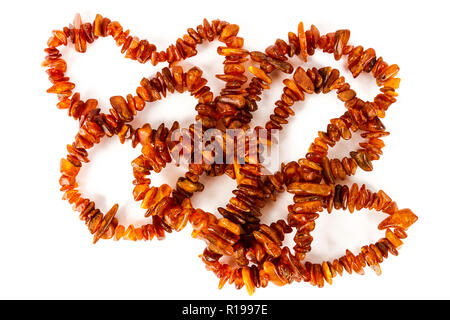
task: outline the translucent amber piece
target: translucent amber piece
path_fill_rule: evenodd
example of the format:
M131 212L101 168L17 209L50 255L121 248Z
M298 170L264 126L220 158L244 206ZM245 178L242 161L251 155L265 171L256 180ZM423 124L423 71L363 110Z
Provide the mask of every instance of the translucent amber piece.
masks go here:
M186 74L186 82L187 88L190 92L191 91L198 86L197 85L199 82L203 73L199 68L195 67L192 67Z
M135 230L136 236L136 240L140 241L141 240L143 239L143 233L142 228L136 228Z
M153 211L160 201L169 196L172 190L171 187L166 184L164 184L157 188L156 192L152 198L153 192L153 188L147 193L142 203L141 202L141 207L147 206L147 211L145 215L147 217L156 213ZM147 194L149 194L149 197L147 197Z
M304 91L310 94L314 93L314 85L312 81L309 77L306 72L302 67L298 67L295 72L293 78L296 84Z
M242 277L243 281L248 293L250 296L253 295L253 294L255 290L255 286L252 279L251 270L250 268L246 266L242 270Z
M93 26L94 37L98 37L102 36L102 27L103 17L99 14L97 14L94 21Z
M331 187L328 185L324 184L304 183L297 182L291 184L287 186L287 191L298 195L314 195L327 196L331 194Z
M133 115L131 111L129 110L127 102L122 96L114 96L110 98L110 100L111 104L114 109L122 120L127 122L132 120L133 119Z
M322 167L318 164L314 162L310 161L306 159L300 159L297 161L300 166L305 166L314 170L321 171L322 171Z
M364 275L364 271L363 268L364 266L359 263L357 258L350 250L346 250L346 258L348 262L350 267L357 273L361 275Z
M199 183L195 182L192 182L191 180L184 178L179 178L177 182L177 187L189 193L194 193L203 189L203 185Z
M300 89L294 81L289 79L285 79L284 81L283 79L283 84L285 84L285 86L291 90L297 95L297 99L302 100L302 102L305 98L305 95L303 91L303 90Z
M343 267L347 273L352 274L353 271L352 267L349 262L346 256L342 256L344 257L339 258L339 262Z
M224 56L237 56L244 57L248 56L249 52L247 50L238 48L234 48L222 47L219 46L217 49L218 54Z
M95 233L93 243L95 244L103 235L108 229L116 214L118 209L118 204L115 204L107 213L104 218L100 227L96 234Z
M330 162L331 170L334 177L341 180L344 180L346 176L346 173L343 167L341 161L340 163L339 159L332 159Z
M154 198L157 192L157 187L152 187L151 189L147 191L143 200L141 203L141 208L146 209L148 209Z
M262 70L259 68L252 66L251 65L248 69L249 71L257 77L266 82L267 84L271 84L272 83L272 79Z
M387 230L386 228L386 232L385 236L391 243L395 248L400 248L403 244L403 242L388 228Z
M408 235L407 234L403 229L396 229L398 228L394 229L394 233L399 239L403 239L407 238Z
M75 88L75 84L70 82L58 82L48 89L47 90L48 93L52 93L59 94L70 91Z
M103 234L101 238L106 240L114 238L115 230L118 224L118 220L117 218L113 218L112 222L111 222L107 228L107 229Z
M317 200L315 201L310 201L295 203L293 207L293 211L296 213L312 213L316 212L321 211L323 210L322 206L322 202L321 200Z
M233 64L229 63L231 64L227 64L224 66L224 70L225 74L230 74L239 75L244 73L245 71L245 69L243 65L238 63Z
M350 89L339 93L338 96L339 99L344 102L348 101L352 99L356 96L356 92L355 91Z
M339 30L335 32L335 43L334 54L335 60L340 60L343 54L344 49L348 42L350 37L350 30Z
M103 218L103 214L101 212L97 212L91 219L89 222L88 227L88 228L91 233L92 234L96 233L98 229L99 229Z
M324 277L322 272L322 268L320 264L314 264L312 270L314 277L316 283L319 288L323 288L324 286Z
M224 103L233 105L237 107L238 108L243 108L246 102L245 99L242 95L221 95L221 96L217 98L217 101Z
M302 58L304 62L307 62L307 55L308 57L307 48L307 43L306 34L304 30L304 26L303 22L300 22L298 25L298 34L300 53Z
M359 167L363 169L365 171L371 171L373 170L373 166L370 159L368 155L365 151L359 150L361 151L354 151L350 152L350 156L355 160Z
M322 270L323 276L327 283L331 285L332 285L332 279L333 277L332 272L329 265L325 260L322 264Z
M114 240L117 241L119 240L124 236L125 232L125 227L123 225L119 225L116 229L115 231Z
M64 43L61 40L55 36L51 36L48 40L47 42L47 46L50 48L55 48L59 46Z
M366 67L376 56L375 50L371 48L365 50L361 56L360 56L358 61L354 64L349 66L349 68L352 73L354 78L358 77L359 75Z
M136 185L133 191L133 196L136 202L137 201L143 200L146 194L149 190L149 188L147 184L140 184Z
M283 286L288 283L287 282L284 278L282 278L277 269L273 263L268 261L265 261L263 265L263 269L266 275L267 274L268 276L270 281L276 285L279 286Z
M129 225L124 234L123 237L124 240L128 240L135 241L137 240L135 227L134 227L133 224Z
M53 30L52 32L53 36L59 40L63 45L67 45L67 37L63 31L59 30Z
M399 66L395 64L393 64L384 70L378 75L377 80L380 84L387 80L388 80L396 76L400 70Z
M77 167L71 162L66 159L62 158L60 162L60 172L68 176L76 176L78 173L80 169L81 168Z
M230 24L226 26L222 29L222 30L219 37L219 41L226 42L229 38L237 35L239 31L239 26L235 24Z
M254 231L253 234L256 240L262 244L268 254L274 257L279 257L281 254L281 247L276 244L268 237L263 233L258 231Z
M384 86L385 88L398 89L400 84L401 79L399 78L391 78L384 82Z
M66 72L67 68L67 63L62 59L55 59L53 60L45 60L42 64L43 67L47 67L51 68L55 71L61 71L62 73Z
M241 235L239 234L241 233L239 225L236 224L232 222L228 219L226 218L219 219L218 224L218 225L224 228L237 235Z
M335 259L333 262L332 267L333 265L334 271L335 269L337 273L341 276L343 275L343 267L341 263L340 263L338 259Z
M381 230L388 228L400 228L404 230L406 230L419 219L418 218L410 209L403 209L397 211L388 217L379 224L378 228Z

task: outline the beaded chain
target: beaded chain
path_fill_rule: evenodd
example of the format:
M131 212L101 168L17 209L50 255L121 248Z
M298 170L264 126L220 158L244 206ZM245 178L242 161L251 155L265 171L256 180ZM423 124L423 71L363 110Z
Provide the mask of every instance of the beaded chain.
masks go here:
M43 63L52 85L46 92L57 94L59 109L67 109L69 115L79 122L79 129L72 144L67 145L67 155L60 163L60 190L92 234L94 244L101 239L143 241L165 238L166 233L182 230L189 222L193 229L192 236L206 242L201 258L207 268L219 278L219 289L227 282L239 289L245 286L249 294L271 282L279 286L302 281L321 288L342 272L363 274L366 265L381 275L380 263L391 254L396 256L407 235L406 230L419 218L409 209L401 209L383 190L371 191L364 186L341 184L359 168L365 171L373 171L373 161L380 159L384 145L382 138L389 135L380 119L396 100L400 79L396 77L399 71L398 64L389 65L373 50L349 44L350 30L340 30L322 35L314 25L305 31L303 23L299 23L297 33L288 32L288 41L278 39L263 52L244 50L244 39L238 36L240 26L219 20L209 21L190 29L165 50L158 51L156 45L132 35L117 22L97 14L93 23L83 23L78 13L72 25L53 31L45 50L47 54ZM74 92L75 84L65 75L67 64L58 48L72 44L77 52L84 52L97 38L111 36L126 58L154 65L165 62L169 64L151 77L142 79L134 94L111 97L108 113L101 112L96 99L82 99L80 93ZM82 196L78 189L77 176L83 164L89 162L88 151L104 139L116 135L122 144L129 140L133 148L140 145L141 153L132 163L134 179L133 197L145 211L144 215L152 221L136 228L133 224L126 226L119 224L117 203L105 214L89 199ZM324 131L319 131L304 157L281 165L277 172L268 174L262 163L262 151L278 141L270 135L264 139L260 134L261 130L281 130L295 114L293 106L313 94L327 94L334 91L347 110L339 117L331 119ZM311 234L321 213L341 209L355 212L365 208L385 214L386 218L378 225L378 229L385 230L385 237L375 243L363 246L357 255L346 249L344 256L317 264L305 261L313 240ZM178 178L174 188L166 184L151 186L150 174L161 172L173 159L173 153L181 144L172 139L174 132L180 131L192 138L189 142L181 142L184 157L193 158L195 146L190 141L203 138L202 133L209 129L218 129L224 138L218 152L226 153L227 129L238 129L255 133L258 150L255 161L245 150L236 149L233 163L216 163L210 152L203 151L201 162L190 162L184 176ZM155 129L148 123L136 129L130 123L149 103L161 100L171 94L188 92L197 99L195 120L201 124L200 132L195 130L194 123L183 129L176 120L170 127L163 123ZM380 91L371 102L360 99L337 69L326 67L305 69L300 66L296 70L288 60L296 55L305 63L318 50L332 54L336 60L346 57L349 70L355 79L363 72L373 76ZM226 83L215 98L199 66L186 71L176 63L197 55L197 44L219 40L224 45L217 47L217 53L224 58L224 72L215 76ZM191 200L195 193L204 191L201 175L220 176L224 174L237 181L233 196L225 206L217 208L217 215L193 207ZM271 73L294 74L283 81L283 91L264 127L251 128L252 113L257 110L263 91L270 88L272 82ZM261 211L270 200L274 201L284 191L293 194L293 201L287 208L287 216L268 225L260 223ZM356 132L365 140L346 157L329 159L328 153L340 139L350 140ZM284 235L295 231L294 248L283 246ZM250 59L252 64L248 68L251 78L247 78L245 64ZM237 157L244 158L244 163L236 161Z

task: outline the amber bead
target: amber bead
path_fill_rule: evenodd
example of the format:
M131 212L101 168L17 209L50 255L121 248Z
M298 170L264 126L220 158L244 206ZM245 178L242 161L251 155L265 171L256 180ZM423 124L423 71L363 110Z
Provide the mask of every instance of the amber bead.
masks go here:
M394 247L399 248L403 245L403 243L390 229L386 229L386 233L385 235L386 237Z
M48 93L54 93L59 94L67 92L72 90L75 86L73 83L69 82L56 82L52 87L47 90Z
M249 295L253 295L253 294L255 290L255 285L253 282L251 273L251 269L248 267L244 267L242 270L242 277L246 288Z
M350 31L348 30L339 30L335 32L335 43L334 54L335 60L340 60L343 54L345 46L346 46L349 40L350 36Z
M418 218L410 209L403 209L397 211L388 217L380 223L378 227L380 230L393 227L396 228L400 228L404 230L406 230L419 219Z
M303 90L307 93L311 93L310 94L314 92L314 85L310 78L308 76L304 69L302 67L298 67L295 72L294 75L294 80L297 85Z
M283 286L288 282L283 278L282 278L274 264L272 262L266 261L263 265L264 271L267 275L270 281L276 285L279 286Z
M329 185L321 184L306 183L302 183L296 182L298 183L293 183L287 186L287 191L291 193L293 193L297 195L311 195L328 196L331 192L331 188Z
M249 71L257 77L264 81L268 84L270 84L272 83L272 79L262 70L256 67L252 66L250 66L249 69Z
M351 152L350 153L351 157L355 160L359 167L366 171L372 171L373 169L373 167L370 159L368 155L365 151L356 151L358 152L353 151Z
M130 121L133 119L133 115L131 111L128 107L127 101L121 96L114 96L110 98L110 100L111 104L118 114L121 120L126 121Z
M305 99L305 95L303 91L303 90L300 89L294 81L289 79L285 79L284 81L283 79L283 84L295 94L295 98L293 99L299 100L303 100Z
M331 269L329 263L324 261L322 264L322 273L325 280L328 284L332 285L332 279L333 277Z
M306 34L305 34L303 22L300 22L298 25L298 34L300 53L302 58L305 63L306 63L308 54L307 53L307 45Z
M95 233L93 242L96 243L107 231L116 214L118 209L118 205L116 203L105 215L97 232Z

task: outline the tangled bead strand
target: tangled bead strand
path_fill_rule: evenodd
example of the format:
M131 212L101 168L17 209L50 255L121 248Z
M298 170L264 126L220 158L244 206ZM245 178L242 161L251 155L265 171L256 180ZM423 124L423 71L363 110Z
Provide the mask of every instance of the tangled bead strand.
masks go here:
M240 26L219 20L206 21L194 28L188 28L185 34L164 50L158 51L156 45L132 35L116 21L97 15L92 23L83 23L80 16L76 14L73 24L53 32L47 43L44 65L52 85L46 92L57 94L59 109L67 109L69 115L80 123L73 144L67 145L67 155L60 163L61 177L59 181L63 195L87 226L96 243L101 239L148 240L165 238L165 234L182 230L189 222L193 229L192 236L205 241L206 247L201 257L206 267L219 278L219 287L234 283L238 290L245 286L249 294L271 282L279 286L302 281L321 287L343 272L363 274L367 265L380 275L380 264L390 254L397 255L409 227L418 219L410 209L398 209L397 204L382 190L373 193L363 186L342 184L360 168L365 171L373 171L373 161L380 159L384 145L382 138L388 135L381 120L390 106L395 103L400 81L398 64L389 65L371 48L349 45L350 30L342 30L322 35L313 24L307 31L301 21L296 32L289 32L287 41L278 39L263 52L244 50L244 39L238 36ZM152 77L142 79L134 94L111 96L108 113L101 112L96 99L84 99L66 75L67 64L57 47L71 45L82 54L97 38L111 36L126 58L154 65L167 62L168 66L163 68ZM77 178L83 163L89 162L88 151L104 139L116 135L123 145L128 140L133 148L141 145L141 155L132 161L134 183L133 196L145 211L144 215L152 221L139 227L121 225L116 215L118 208L117 203L103 215L94 202L79 193ZM278 142L270 135L261 137L262 130L281 130L295 114L294 107L312 94L327 93L336 90L337 98L344 103L346 110L341 116L330 120L325 130L320 131L302 159L281 164L279 171L269 175L262 164L263 150ZM314 224L323 212L331 213L335 209L348 210L352 213L366 208L388 215L377 227L385 232L385 237L375 243L363 246L357 255L348 250L342 257L316 264L304 260L312 248ZM180 149L180 144L172 139L173 133L180 130L193 140L205 142L203 134L209 129L217 129L223 134L215 152L227 154L226 143L236 138L227 136L226 129L241 129L246 133L254 132L258 152L252 156L244 149L235 149L232 163L216 163L212 153L203 151L200 162L190 163L184 176L178 178L173 188L167 184L151 186L150 172L160 173L174 160L172 154ZM188 92L197 99L195 119L202 125L199 133L192 124L183 129L176 120L171 126L161 123L156 129L147 124L135 129L130 123L148 104L165 98L168 94ZM337 69L331 67L295 68L289 59L297 56L305 63L318 50L332 54L337 61L346 56L348 69L356 79L363 72L372 75L380 91L371 102L360 99ZM204 191L201 175L213 176L227 175L237 181L232 197L224 207L218 207L218 216L193 207L191 200L195 193ZM223 57L223 73L215 76L225 83L216 97L199 67L193 67L186 71L176 63L197 55L197 44L217 40L224 44L217 48L217 54ZM293 75L283 81L284 87L264 127L251 127L252 113L257 110L264 90L270 89L272 74L277 72ZM286 191L294 196L287 208L286 218L262 225L260 218L267 203ZM358 132L365 141L343 158L329 158L328 153L341 139L350 140ZM186 157L192 159L196 150L192 142L182 142L181 147ZM282 244L286 235L294 232L294 244L292 249ZM250 59L250 80L246 74L245 65ZM233 263L227 264L220 261L227 256ZM252 142L246 137L245 146Z

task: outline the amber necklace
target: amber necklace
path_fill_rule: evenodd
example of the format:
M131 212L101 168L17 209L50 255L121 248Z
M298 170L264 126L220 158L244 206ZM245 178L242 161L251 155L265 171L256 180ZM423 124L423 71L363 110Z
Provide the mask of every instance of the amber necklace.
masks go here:
M218 19L190 29L172 45L160 52L155 45L130 35L119 23L97 15L93 23L83 23L78 14L71 26L53 32L47 44L44 65L53 85L47 91L58 95L58 109L68 109L69 116L80 122L80 128L72 144L67 145L68 156L61 160L61 191L94 236L94 243L101 239L150 240L156 236L160 241L169 232L182 230L189 221L194 229L192 236L204 240L207 246L202 255L202 262L220 278L220 288L227 282L232 283L239 289L245 286L250 295L257 288L267 286L269 281L279 286L301 280L320 287L342 272L363 274L364 267L369 266L380 274L379 264L390 254L396 255L408 228L418 219L410 209L399 210L395 202L382 190L375 192L367 190L365 186L339 184L355 173L358 167L366 171L373 170L372 162L380 158L384 144L382 138L389 134L381 121L390 105L395 102L400 81L396 76L400 70L396 64L389 65L371 49L349 45L350 30L341 30L321 36L315 25L305 32L303 23L299 24L297 33L288 32L288 42L279 39L263 52L243 50L244 39L238 36L239 26ZM214 163L205 152L200 163L190 163L187 173L178 179L174 189L167 184L151 186L150 172L161 172L172 160L172 151L180 145L172 140L172 134L181 128L176 120L169 128L163 123L156 129L147 124L134 129L129 122L150 103L165 98L168 94L188 92L198 100L196 120L201 123L201 132L215 128L220 129L227 140L226 129L242 129L249 132L253 112L258 108L261 93L271 87L271 72L294 73L292 77L284 80L283 92L264 128L255 127L258 146L267 147L276 142L272 138L260 139L259 130L281 130L295 113L292 107L312 94L335 92L346 108L342 116L331 119L325 131L320 131L303 158L284 164L273 174L265 175L258 156L258 163ZM126 58L156 65L164 61L170 64L152 77L142 79L134 94L110 97L111 108L107 114L101 112L96 99L81 99L80 93L74 92L75 86L65 74L67 65L57 47L72 44L77 52L84 52L98 37L112 36ZM134 200L140 201L146 217L151 217L151 223L138 227L121 225L116 217L118 205L114 205L105 215L92 202L79 193L76 179L83 163L88 162L88 150L101 142L104 137L115 135L123 142L130 140L133 147L141 144L142 154L132 162L134 178ZM357 255L348 250L342 257L316 264L303 261L310 250L316 220L324 210L347 209L352 212L364 209L374 209L388 216L377 228L386 230L385 237L374 243L363 247ZM337 61L346 56L349 70L355 78L364 72L372 75L381 91L372 101L361 101L337 69L329 67L305 69L298 67L295 71L288 59L297 55L305 62L316 50L331 53ZM226 83L219 95L214 97L200 68L194 67L185 72L177 62L196 55L197 44L216 39L223 43L216 52L224 58L224 73L215 76ZM221 218L192 206L191 199L195 193L205 189L199 178L204 174L214 176L226 174L238 183L228 204L217 209ZM268 225L260 223L261 211L269 199L273 200L285 190L294 195L285 220L279 220ZM341 159L328 159L328 152L341 139L348 140L358 132L365 140L360 147ZM293 251L283 244L284 236L295 230ZM180 129L194 139L202 139L191 126ZM249 56L253 63L248 69L253 77L248 79L244 65ZM233 264L225 264L219 260L225 256L232 258ZM184 150L193 150L189 143Z

